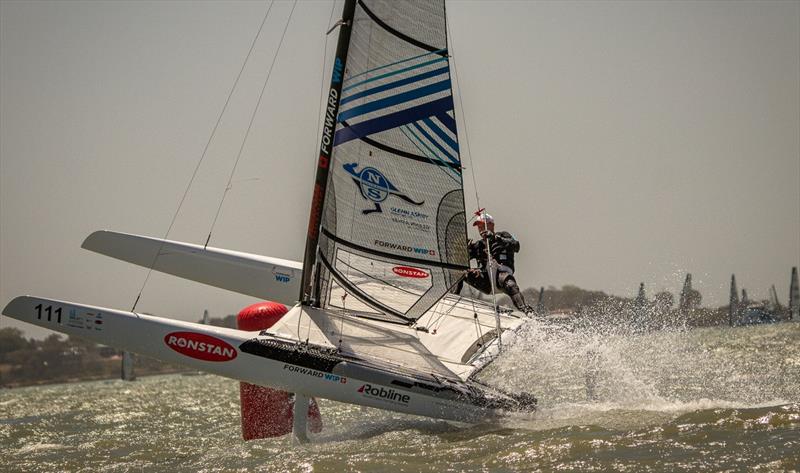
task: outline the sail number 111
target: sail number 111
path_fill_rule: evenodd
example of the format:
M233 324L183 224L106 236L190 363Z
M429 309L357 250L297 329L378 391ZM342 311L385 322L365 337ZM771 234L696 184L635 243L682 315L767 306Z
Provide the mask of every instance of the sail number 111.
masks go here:
M60 324L62 315L62 309L63 308L59 307L53 310L52 306L49 305L43 308L43 304L39 304L34 307L37 315L37 319L41 320L43 313L46 314L47 320L48 322L52 321L52 316L55 314L57 318L56 322Z

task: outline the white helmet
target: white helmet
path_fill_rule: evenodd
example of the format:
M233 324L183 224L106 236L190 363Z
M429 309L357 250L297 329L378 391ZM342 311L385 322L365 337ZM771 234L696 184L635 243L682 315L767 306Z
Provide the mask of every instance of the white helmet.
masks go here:
M494 220L492 216L486 212L482 212L476 219L474 223L473 222L473 226L478 225L478 223L490 224L494 224Z

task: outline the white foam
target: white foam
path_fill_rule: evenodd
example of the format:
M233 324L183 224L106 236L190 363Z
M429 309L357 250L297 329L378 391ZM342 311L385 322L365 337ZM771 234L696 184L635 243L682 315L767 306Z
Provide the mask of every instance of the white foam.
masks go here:
M540 409L534 416L534 423L551 427L562 425L601 425L658 422L688 412L709 409L749 408L773 406L800 401L800 367L792 362L794 355L784 348L788 338L797 337L789 323L781 326L660 331L641 334L622 324L612 327L598 323L572 327L535 320L520 331L520 341L483 374L486 380L512 392L528 391L539 397Z

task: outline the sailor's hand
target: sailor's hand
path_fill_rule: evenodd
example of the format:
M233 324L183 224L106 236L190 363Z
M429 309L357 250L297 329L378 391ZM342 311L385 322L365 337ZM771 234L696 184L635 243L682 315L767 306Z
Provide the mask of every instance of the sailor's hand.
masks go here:
M490 246L490 250L493 255L503 251L507 246L507 242L504 240L500 238L495 238L491 244Z

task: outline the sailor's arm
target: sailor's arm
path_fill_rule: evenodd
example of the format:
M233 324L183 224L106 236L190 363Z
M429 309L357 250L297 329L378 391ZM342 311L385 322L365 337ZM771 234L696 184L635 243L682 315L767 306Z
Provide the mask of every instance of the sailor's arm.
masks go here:
M469 238L468 243L468 258L471 262L472 259L479 261L480 259L481 246L479 242L470 240Z
M497 252L504 250L512 251L515 253L519 252L520 248L520 243L510 233L503 231L504 232L499 232L494 235L494 238L491 246L493 255Z

